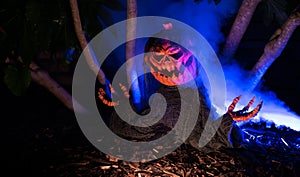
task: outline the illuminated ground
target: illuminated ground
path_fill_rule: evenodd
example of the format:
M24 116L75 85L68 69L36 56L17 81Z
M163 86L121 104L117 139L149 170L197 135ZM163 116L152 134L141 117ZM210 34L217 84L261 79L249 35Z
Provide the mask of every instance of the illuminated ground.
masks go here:
M7 100L12 100L7 102L7 107L2 111L7 111L7 116L3 120L2 129L5 135L1 142L4 149L4 154L3 159L5 172L8 172L9 176L54 177L52 176L73 177L85 176L83 177L95 176L185 176L182 174L193 176L270 176L300 176L300 150L296 151L295 148L288 148L281 139L281 145L275 144L265 147L254 143L252 147L237 149L223 150L207 154L203 154L189 146L182 146L174 152L163 158L152 162L141 164L131 164L120 161L116 161L112 158L108 158L92 146L82 134L72 113L68 111L50 94L37 87L33 87L30 93L39 97L31 97L32 95L16 98L6 95ZM275 129L278 136L282 131L282 135L289 136L287 129ZM257 128L265 132L259 125L251 125L253 129ZM284 139L287 143L288 139ZM31 102L28 101L30 97Z

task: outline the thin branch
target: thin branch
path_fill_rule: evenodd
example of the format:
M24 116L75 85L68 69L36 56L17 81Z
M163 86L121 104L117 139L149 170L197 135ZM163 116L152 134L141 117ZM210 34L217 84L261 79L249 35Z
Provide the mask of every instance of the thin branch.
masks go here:
M126 22L126 38L129 39L134 39L136 35L136 21L135 19L137 15L137 7L136 0L127 0L127 19L131 19ZM126 43L126 60L128 60L133 57L135 56L135 40L132 40ZM128 61L126 67L127 68L128 78L127 78L129 85L131 82L131 72L133 71L134 67L133 63L129 62Z
M126 27L126 38L129 39L135 39L136 33L136 27L137 23L135 18L137 17L137 4L136 0L127 0L127 19L131 20L127 20ZM129 85L134 79L135 81L134 83L130 88L131 93L134 89L135 94L131 94L134 102L140 102L141 98L140 99L141 95L140 91L137 76L136 69L133 62L127 62L126 66L127 72L127 78ZM128 60L133 57L135 56L135 40L132 40L126 43L126 60Z
M95 58L92 48L89 47L84 31L83 32L82 28L79 11L78 8L77 0L69 0L72 13L74 24L76 35L79 41L81 47L84 53L84 55L86 59L86 61L91 70L96 74L99 82L104 85L106 81L104 72L101 69L96 59Z
M257 85L267 70L274 61L280 56L282 52L289 40L295 30L300 24L300 6L297 6L299 7L295 10L293 12L281 27L275 31L270 40L265 47L263 55L261 56L259 60L253 68L251 72L249 77L250 85L249 91L252 91Z
M127 0L127 19L131 19L129 22L128 20L126 25L127 29L126 34L127 39L132 38L134 39L136 35L136 23L137 23L135 18L137 17L137 4L136 0ZM134 56L135 54L135 40L132 40L126 44L126 59L128 59Z
M225 43L223 48L222 55L227 59L231 59L234 55L246 30L247 30L249 24L255 11L257 6L262 0L243 0L231 29Z
M45 71L41 69L38 65L33 62L31 62L29 68L30 68L32 80L44 87L57 97L66 107L72 111L74 111L73 102L76 104L77 111L84 114L88 114L88 111L84 108L74 99L72 97L63 87L49 76L48 72Z

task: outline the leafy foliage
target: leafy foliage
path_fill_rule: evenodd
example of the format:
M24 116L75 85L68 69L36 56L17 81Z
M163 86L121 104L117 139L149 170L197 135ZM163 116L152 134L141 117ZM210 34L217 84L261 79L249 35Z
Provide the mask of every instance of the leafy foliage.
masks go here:
M29 65L32 60L36 59L39 53L45 52L54 55L59 52L66 53L64 57L68 64L70 61L70 57L65 51L71 49L80 49L75 33L73 22L68 0L1 0L0 5L0 45L1 63L4 64L8 57L11 65L7 66L1 67L4 74L4 80L8 87L14 94L19 95L24 92L29 85L30 81L30 76ZM92 38L103 29L103 28L112 24L112 18L110 14L110 10L115 10L119 11L125 9L122 4L117 1L119 0L78 0L79 10L81 16L83 29L86 31L88 37ZM18 61L12 61L18 57L22 57L22 67L15 66ZM11 57L12 52L15 57Z
M31 81L30 71L28 69L24 68L19 68L19 69L11 65L9 65L5 70L6 74L4 78L4 81L13 94L17 95L18 96L22 95L25 92Z

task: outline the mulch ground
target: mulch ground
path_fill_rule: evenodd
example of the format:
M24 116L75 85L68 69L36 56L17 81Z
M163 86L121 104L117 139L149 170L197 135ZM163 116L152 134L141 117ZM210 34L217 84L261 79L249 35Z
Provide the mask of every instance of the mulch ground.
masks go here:
M79 176L85 176L89 177L96 176L126 176L131 177L136 176L140 177L143 176L147 177L154 176L179 176L183 177L188 176L299 176L299 171L297 171L297 166L299 169L299 160L296 165L295 163L286 159L279 160L268 155L264 154L258 154L254 157L247 159L250 153L246 151L242 152L246 154L245 157L240 156L232 150L223 150L214 152L207 154L203 154L189 146L181 146L180 148L168 155L160 159L151 162L143 163L132 163L120 161L114 158L106 156L96 151L90 151L82 149L67 149L69 155L64 164L58 164L51 166L51 171L58 176L64 176L68 177Z
M293 149L285 149L275 146L264 147L253 144L249 144L247 147L238 149L222 149L218 151L205 154L188 145L183 145L165 157L150 162L140 163L132 163L121 161L112 157L107 156L99 151L85 138L80 129L73 114L65 109L52 95L35 89L35 94L40 93L39 98L35 97L17 98L10 102L6 102L6 107L2 108L3 113L1 126L2 136L0 143L2 148L2 173L11 176L50 177L77 177L126 176L130 177L155 176L251 176L300 176L300 151ZM41 98L48 101L40 102ZM28 100L32 101L28 105ZM6 98L12 100L12 97Z
M31 176L60 177L96 177L100 176L127 177L137 177L168 176L172 177L201 176L274 176L300 176L300 151L283 151L279 148L271 146L267 148L251 144L247 147L235 149L221 149L217 151L205 154L188 145L184 144L171 153L164 157L153 161L142 163L125 162L104 154L92 146L81 133L78 127L74 123L73 127L62 129L58 128L50 128L42 129L35 135L34 148L27 151L27 161L23 162L29 164L26 170L30 172Z

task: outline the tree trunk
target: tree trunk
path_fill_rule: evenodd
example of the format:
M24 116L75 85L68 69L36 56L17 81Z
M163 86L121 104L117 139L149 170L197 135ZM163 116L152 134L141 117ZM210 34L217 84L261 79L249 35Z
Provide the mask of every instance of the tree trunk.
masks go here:
M96 58L95 57L93 50L89 46L87 40L86 41L84 30L83 32L82 27L79 12L78 7L77 0L70 0L70 5L73 18L76 35L79 41L80 45L82 49L87 63L90 68L97 76L99 82L103 85L104 85L106 81L104 72L101 69Z
M254 90L265 73L270 66L281 53L285 47L294 31L300 24L300 5L299 5L296 10L295 9L283 25L278 29L275 32L270 39L267 45L265 46L263 55L261 56L259 60L256 64L251 71L250 75L248 80L250 81L250 86L249 91L250 91Z
M54 80L50 77L48 73L40 68L38 65L33 62L31 62L29 67L30 67L31 74L32 80L44 87L57 97L66 107L72 111L74 111L73 103L76 104L77 111L81 113L86 114L89 112L84 108L74 99L72 97L67 91Z
M261 1L262 0L243 0L231 29L224 46L222 54L226 59L231 59L234 55L237 49L244 34L247 29L250 22L257 6Z
M131 86L130 89L131 94L133 102L133 103L138 104L141 102L141 92L139 88L139 84L136 71L136 66L131 62L127 62L126 68L127 70L127 76L128 84L131 84L131 82L133 82ZM126 28L126 38L129 39L135 39L136 33L136 25L137 9L137 4L136 0L127 0L127 19L131 20L127 21ZM126 43L126 60L128 60L133 57L135 56L135 40L132 40Z

